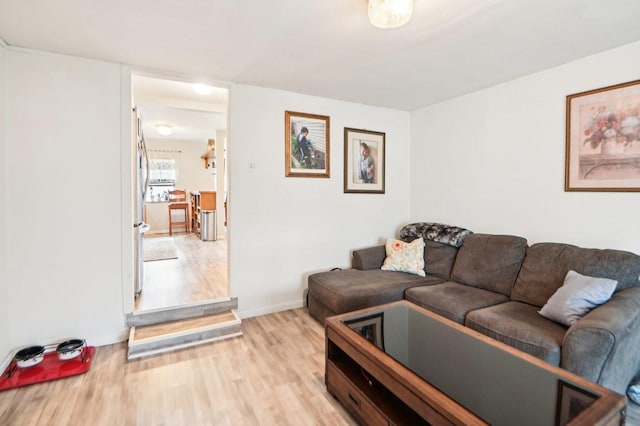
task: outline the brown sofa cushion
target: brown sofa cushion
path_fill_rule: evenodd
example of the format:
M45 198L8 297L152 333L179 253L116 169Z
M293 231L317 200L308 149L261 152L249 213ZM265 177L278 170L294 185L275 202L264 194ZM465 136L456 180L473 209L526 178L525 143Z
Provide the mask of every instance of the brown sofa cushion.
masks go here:
M473 311L468 314L465 321L466 326L481 333L539 358L559 367L561 358L561 345L567 328L543 317L538 314L537 307L523 303L511 301L490 307Z
M526 252L527 244L526 239L517 236L478 234L474 234L465 238L463 245L459 248L450 280L503 294L509 296L519 271Z
M473 310L505 302L509 300L507 296L497 293L466 285L453 282L444 282L444 283L428 286L408 288L405 292L405 299L456 322L463 324L467 313Z
M380 269L383 264L386 257L386 252L385 245L381 245L377 246L362 249L354 250L352 254L352 268L360 270Z
M347 269L311 274L308 279L308 286L309 294L324 304L330 310L337 314L344 313L368 307L396 301L403 299L404 291L409 287L433 284L443 282L439 278L431 276L423 277L402 272L384 271L377 269L367 270Z
M434 275L445 280L450 280L451 274L458 250L458 248L445 244L436 242L429 240L425 240L425 248L424 252L425 262L425 273Z
M324 324L326 318L332 316L337 315L337 313L329 308L320 300L312 294L308 292L308 311L311 316L315 319L322 324Z
M619 281L615 291L638 284L640 273L640 256L626 251L581 248L573 245L558 243L538 243L529 247L511 295L511 300L520 301L542 307L562 284L568 271L573 270L581 274L594 277L608 278Z

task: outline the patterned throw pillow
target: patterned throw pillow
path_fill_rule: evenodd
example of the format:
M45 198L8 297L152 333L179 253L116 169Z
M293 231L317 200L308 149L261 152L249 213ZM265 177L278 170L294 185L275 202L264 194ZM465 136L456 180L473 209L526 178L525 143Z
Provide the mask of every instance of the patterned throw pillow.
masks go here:
M400 240L392 239L388 239L385 246L387 256L381 268L383 270L405 272L425 277L424 250L425 244L423 238L418 238L409 243Z

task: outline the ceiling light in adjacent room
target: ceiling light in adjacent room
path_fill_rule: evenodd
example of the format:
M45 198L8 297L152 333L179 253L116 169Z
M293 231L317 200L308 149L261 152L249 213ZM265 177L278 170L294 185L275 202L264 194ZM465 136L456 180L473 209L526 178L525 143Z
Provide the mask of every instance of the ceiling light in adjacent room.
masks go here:
M369 0L368 11L369 19L372 25L381 28L395 28L403 25L408 22L411 17L413 8L413 0Z
M156 131L160 134L164 136L168 136L172 134L173 130L172 126L164 124L161 124L156 126Z
M194 91L199 94L204 96L209 95L214 92L212 91L215 89L211 86L203 84L194 84L193 87Z

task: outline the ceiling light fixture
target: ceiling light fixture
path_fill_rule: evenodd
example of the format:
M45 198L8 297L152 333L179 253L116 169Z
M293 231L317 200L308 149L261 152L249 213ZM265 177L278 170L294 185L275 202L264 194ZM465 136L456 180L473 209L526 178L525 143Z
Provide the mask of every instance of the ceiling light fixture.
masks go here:
M368 0L368 14L371 24L379 28L383 28L387 29L399 27L408 22L411 17L413 8L413 0Z
M194 91L199 94L204 96L209 95L214 92L212 91L215 89L211 86L204 84L194 84L193 87Z
M173 129L172 126L164 124L159 124L161 125L156 125L156 131L160 134L164 136L168 136L172 134L173 133Z

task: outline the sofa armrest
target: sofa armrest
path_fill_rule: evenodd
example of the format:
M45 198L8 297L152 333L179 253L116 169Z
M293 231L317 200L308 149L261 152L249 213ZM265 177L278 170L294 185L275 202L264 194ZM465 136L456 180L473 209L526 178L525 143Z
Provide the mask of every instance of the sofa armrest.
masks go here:
M361 270L380 269L382 266L386 257L386 250L384 245L355 250L354 249L352 256L352 268Z
M563 338L561 366L566 369L612 390L624 394L629 383L640 369L640 313L640 286L634 286L615 293L609 301L590 312L570 327Z

